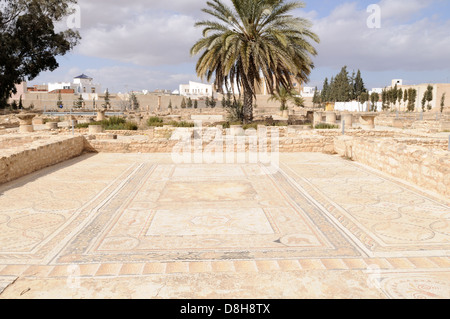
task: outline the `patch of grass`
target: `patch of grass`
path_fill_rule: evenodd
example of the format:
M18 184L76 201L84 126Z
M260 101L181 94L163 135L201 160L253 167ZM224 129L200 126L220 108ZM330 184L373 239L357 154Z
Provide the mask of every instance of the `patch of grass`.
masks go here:
M320 123L315 126L315 129L338 129L339 127L340 126L324 123Z
M150 117L147 121L147 125L151 127L161 127L165 124L163 124L164 120L162 118L156 117Z
M183 121L180 122L172 121L167 124L178 128L191 128L195 127L195 124L191 122Z
M243 128L244 130L253 129L257 130L259 124L257 123L251 123L253 124L249 124L243 125Z
M112 117L110 118L102 121L90 123L82 123L77 125L76 128L87 128L91 125L100 125L106 130L127 130L134 131L138 130L138 125L134 122L128 122L124 119L119 117Z

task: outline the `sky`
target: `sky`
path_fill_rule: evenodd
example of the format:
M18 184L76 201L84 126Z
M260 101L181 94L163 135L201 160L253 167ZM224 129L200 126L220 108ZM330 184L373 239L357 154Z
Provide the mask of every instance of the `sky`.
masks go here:
M173 90L190 81L202 81L196 77L195 67L198 57L190 57L190 48L201 36L201 29L194 27L195 22L209 17L200 10L206 6L206 0L126 0L79 0L79 11L59 25L65 28L74 27L80 32L82 39L71 53L58 58L60 67L52 72L45 72L29 83L33 85L54 82L70 82L74 77L83 73L93 77L95 82L111 92L121 92L162 89ZM349 72L361 70L367 89L389 86L392 79L403 79L404 84L437 83L450 83L450 0L367 0L359 1L337 0L305 0L305 8L296 10L291 14L309 19L312 24L312 29L320 38L320 44L316 44L318 55L313 59L315 67L306 86L321 88L325 77L332 78L346 65Z

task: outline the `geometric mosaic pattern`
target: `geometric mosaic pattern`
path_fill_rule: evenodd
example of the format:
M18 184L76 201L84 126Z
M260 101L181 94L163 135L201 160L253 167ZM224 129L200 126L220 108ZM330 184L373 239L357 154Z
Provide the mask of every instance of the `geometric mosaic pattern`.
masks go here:
M196 271L236 271L356 270L365 272L369 279L374 276L371 266L376 265L376 288L389 298L447 298L450 283L446 276L450 270L450 211L449 202L363 166L337 157L321 154L281 154L279 171L271 174L263 164L174 164L168 155L127 155L100 154L84 156L46 169L0 187L0 280L4 288L21 276L50 278L67 275L67 267L79 266L83 275L94 276L128 274L174 273Z

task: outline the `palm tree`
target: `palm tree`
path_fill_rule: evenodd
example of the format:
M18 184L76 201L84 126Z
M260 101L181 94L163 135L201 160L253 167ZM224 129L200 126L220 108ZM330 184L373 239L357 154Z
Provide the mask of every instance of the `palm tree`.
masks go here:
M287 105L289 101L296 103L297 101L296 91L292 90L288 90L282 86L278 88L277 92L272 95L269 99L268 101L275 101L280 103L281 104L280 111L284 111L288 109Z
M302 83L307 82L314 65L311 57L318 54L309 41L319 42L319 37L310 30L311 24L308 20L290 15L290 11L305 7L303 2L295 1L287 3L283 0L232 0L233 8L228 7L220 0L212 0L207 2L208 7L202 10L216 19L210 21L206 20L196 23L196 27L203 27L203 37L191 48L191 55L202 53L197 63L196 70L199 77L205 78L210 82L215 75L215 85L220 92L231 83L237 85L240 96L243 90L244 115L243 122L248 123L253 120L253 100L256 96L256 86L261 84L263 77L271 94L281 86L289 90L293 88L293 78Z

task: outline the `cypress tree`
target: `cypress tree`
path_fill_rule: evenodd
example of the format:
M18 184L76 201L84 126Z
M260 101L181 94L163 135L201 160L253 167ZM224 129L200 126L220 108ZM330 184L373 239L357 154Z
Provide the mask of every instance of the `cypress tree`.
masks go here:
M334 81L335 91L336 97L335 95L335 100L341 102L349 102L351 98L351 94L352 90L346 66L344 66L341 70L341 71L336 77Z
M426 101L428 102L427 107L428 110L430 110L432 109L431 102L433 99L433 86L429 85L428 84L426 95Z
M446 93L443 93L441 98L440 111L442 113L443 113L445 104Z
M415 103L417 96L417 90L412 88L410 88L407 95L408 97L408 110L409 112L413 112L415 109Z
M313 102L314 106L321 103L320 96L318 92L318 89L316 85L313 98Z
M402 89L400 88L397 93L398 101L400 107L401 105L401 103L403 99L403 94L404 94Z
M359 69L354 80L354 89L355 99L360 99L358 98L362 95L360 94L367 92L367 89L365 87L365 85L361 75L361 71Z
M325 78L323 85L323 88L321 94L321 99L322 103L324 103L329 102L328 97L329 99L329 94L330 86L329 88L328 78Z

